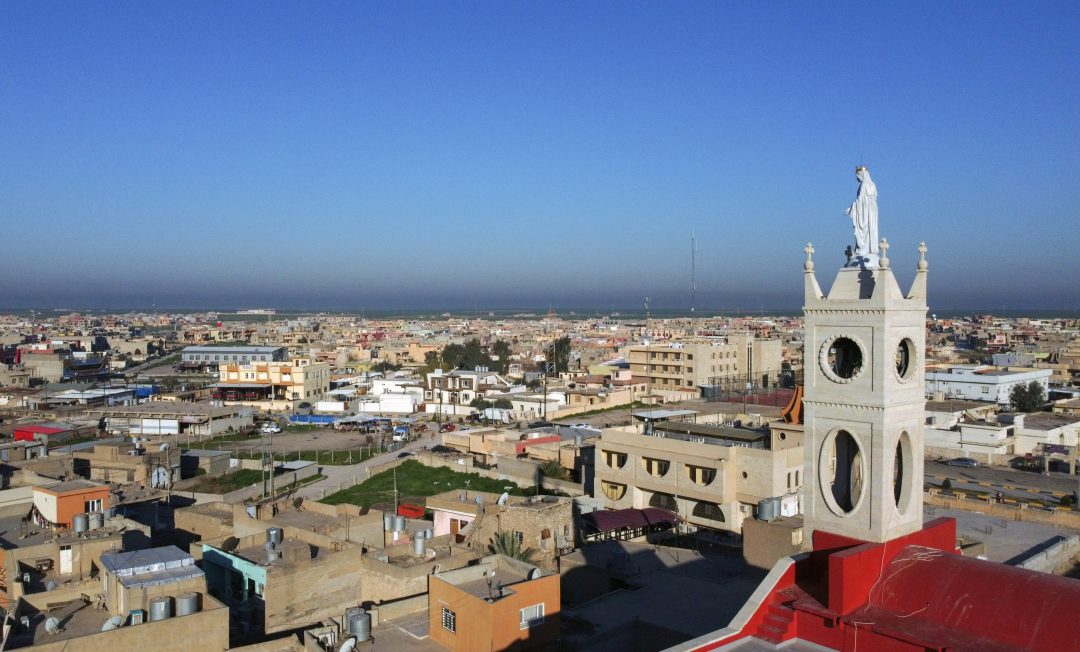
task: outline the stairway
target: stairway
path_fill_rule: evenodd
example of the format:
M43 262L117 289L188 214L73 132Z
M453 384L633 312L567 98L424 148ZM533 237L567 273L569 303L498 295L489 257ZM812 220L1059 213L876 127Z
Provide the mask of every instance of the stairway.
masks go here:
M757 637L774 644L778 644L789 638L789 631L794 622L795 613L793 609L778 601L771 601L767 608L767 612L762 623L757 632Z

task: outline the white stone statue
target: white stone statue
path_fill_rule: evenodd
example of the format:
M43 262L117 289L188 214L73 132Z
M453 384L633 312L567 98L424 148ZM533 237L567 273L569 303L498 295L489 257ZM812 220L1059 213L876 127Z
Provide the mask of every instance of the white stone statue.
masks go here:
M878 222L877 191L875 183L871 180L868 168L859 165L856 169L856 177L860 183L856 199L845 212L850 216L854 227L856 242L856 248L855 252L856 260L863 259L876 263L878 252Z

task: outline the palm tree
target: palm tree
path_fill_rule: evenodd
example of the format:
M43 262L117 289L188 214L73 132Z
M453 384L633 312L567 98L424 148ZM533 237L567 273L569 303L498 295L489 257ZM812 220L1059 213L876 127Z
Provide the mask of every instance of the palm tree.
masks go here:
M540 465L540 473L545 477L560 480L569 480L569 475L566 469L562 467L558 460L548 460Z
M490 554L500 554L526 562L531 562L535 554L535 550L531 548L523 548L522 546L514 536L512 532L505 532L501 531L496 533L488 547Z

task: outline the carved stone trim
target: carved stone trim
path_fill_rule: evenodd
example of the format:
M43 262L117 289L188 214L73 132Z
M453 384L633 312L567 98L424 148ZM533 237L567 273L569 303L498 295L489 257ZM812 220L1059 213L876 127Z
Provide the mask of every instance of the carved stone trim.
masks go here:
M818 358L818 364L824 375L830 380L836 383L845 384L850 383L859 378L868 365L867 348L863 342L855 335L843 333L836 333L826 338L819 349ZM851 341L858 347L861 360L859 365L850 378L844 378L834 373L828 361L829 351L833 343L839 339L847 339Z

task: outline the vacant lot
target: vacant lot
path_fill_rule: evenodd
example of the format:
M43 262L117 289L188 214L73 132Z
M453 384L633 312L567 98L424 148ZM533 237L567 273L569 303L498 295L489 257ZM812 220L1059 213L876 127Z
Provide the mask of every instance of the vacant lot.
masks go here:
M290 461L298 459L317 462L324 465L356 464L378 452L379 437L353 432L341 432L326 428L299 431L289 431L273 435L272 441L275 458ZM182 442L185 447L228 451L238 458L257 458L264 441L262 434L256 433L252 436L242 435L229 435L205 441ZM383 444L390 444L390 436L383 438Z
M425 466L413 460L409 460L394 469L377 474L360 484L330 495L319 501L330 504L347 503L362 506L394 505L394 470L401 502L412 502L423 504L425 497L456 489L501 493L509 487L509 493L516 495L525 495L525 491L512 482L487 478L474 473L460 473L444 467L436 468Z

